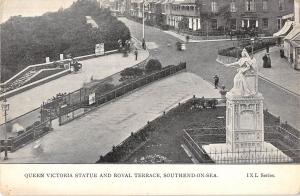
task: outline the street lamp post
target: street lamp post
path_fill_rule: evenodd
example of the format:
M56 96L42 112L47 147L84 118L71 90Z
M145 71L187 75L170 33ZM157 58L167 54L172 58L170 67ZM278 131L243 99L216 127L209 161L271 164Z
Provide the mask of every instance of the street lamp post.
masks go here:
M144 41L145 35L145 17L144 19L145 13L144 14L145 10L145 1L143 1L142 6L143 4L142 13L142 25L143 27L142 34L143 32L142 37Z
M254 48L254 44L255 40L254 38L251 38L252 52L251 54L252 56L253 59Z
M5 138L4 143L5 153L4 160L7 160L8 159L7 146L7 111L9 111L9 104L6 99L5 97L4 100L1 106L2 110L3 112L4 110L5 124Z
M142 6L143 4L142 12L143 26L143 41L145 38L145 6L148 6L149 5L147 1L148 0L143 0Z

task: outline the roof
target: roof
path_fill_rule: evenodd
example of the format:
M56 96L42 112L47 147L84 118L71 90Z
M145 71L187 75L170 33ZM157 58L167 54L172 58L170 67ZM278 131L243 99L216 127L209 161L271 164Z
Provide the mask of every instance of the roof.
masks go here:
M131 3L142 3L144 1L142 0L131 0Z
M293 12L292 14L288 14L284 16L282 16L282 19L286 19L294 17L294 16Z
M156 4L161 4L165 1L164 0L160 0L155 3Z
M146 2L151 3L155 3L159 1L160 0L146 0L145 3L148 3Z
M294 37L293 41L300 41L300 34L298 34Z
M181 4L195 4L196 3L195 0L183 0L185 1Z
M178 4L176 5L183 4L195 4L195 0L174 0L173 4Z
M300 25L295 25L288 35L283 39L287 40L292 40L300 34Z
M300 47L300 40L293 40L289 43L291 43L293 47Z
M286 21L283 27L277 32L273 34L273 37L276 37L283 36L290 32L292 27L293 27L293 23L295 22L292 21Z
M173 4L178 4L176 5L181 4L185 1L183 0L174 0Z

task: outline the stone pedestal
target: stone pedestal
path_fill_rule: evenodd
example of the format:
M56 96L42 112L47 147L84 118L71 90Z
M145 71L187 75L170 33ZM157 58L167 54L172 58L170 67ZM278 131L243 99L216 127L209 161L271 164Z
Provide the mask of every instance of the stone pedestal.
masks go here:
M230 151L245 150L253 149L257 148L258 149L263 148L264 136L263 98L260 93L250 97L235 97L229 92L226 97L227 97L226 106L226 143Z

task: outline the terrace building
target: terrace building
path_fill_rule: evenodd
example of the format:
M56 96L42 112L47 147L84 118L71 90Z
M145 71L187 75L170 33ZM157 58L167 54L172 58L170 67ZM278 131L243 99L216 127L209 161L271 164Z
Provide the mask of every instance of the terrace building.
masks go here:
M130 6L130 10L129 13L131 17L139 18L142 19L142 13L143 5L143 1L141 0L131 0Z
M233 30L248 29L254 29L262 33L269 35L274 33L281 29L285 21L291 17L293 12L294 2L293 0L202 0L199 4L200 12L200 16L203 24L202 29L214 30L221 29L229 29Z
M294 69L300 70L300 3L299 1L295 1L294 10L294 21L293 28L287 35L284 39L284 52L285 56Z
M294 4L294 0L147 0L145 3L145 18L152 23L158 25L168 25L178 29L183 26L188 30L195 31L210 32L217 31L225 33L229 30L253 29L259 33L267 35L271 35L281 29L284 25L285 21L293 19ZM131 0L130 12L131 16L142 18L143 0Z
M196 0L175 0L171 3L165 4L165 7L167 18L166 20L167 24L175 28L184 28L195 31L201 29L200 20L200 15L198 7L196 5Z

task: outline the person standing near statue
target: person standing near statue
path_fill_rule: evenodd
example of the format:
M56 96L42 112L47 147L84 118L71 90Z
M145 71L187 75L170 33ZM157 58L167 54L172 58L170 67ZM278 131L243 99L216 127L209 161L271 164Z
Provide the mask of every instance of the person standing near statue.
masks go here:
M222 89L218 92L221 94L222 102L225 103L226 101L226 95L228 91L226 90L224 85L220 88Z

